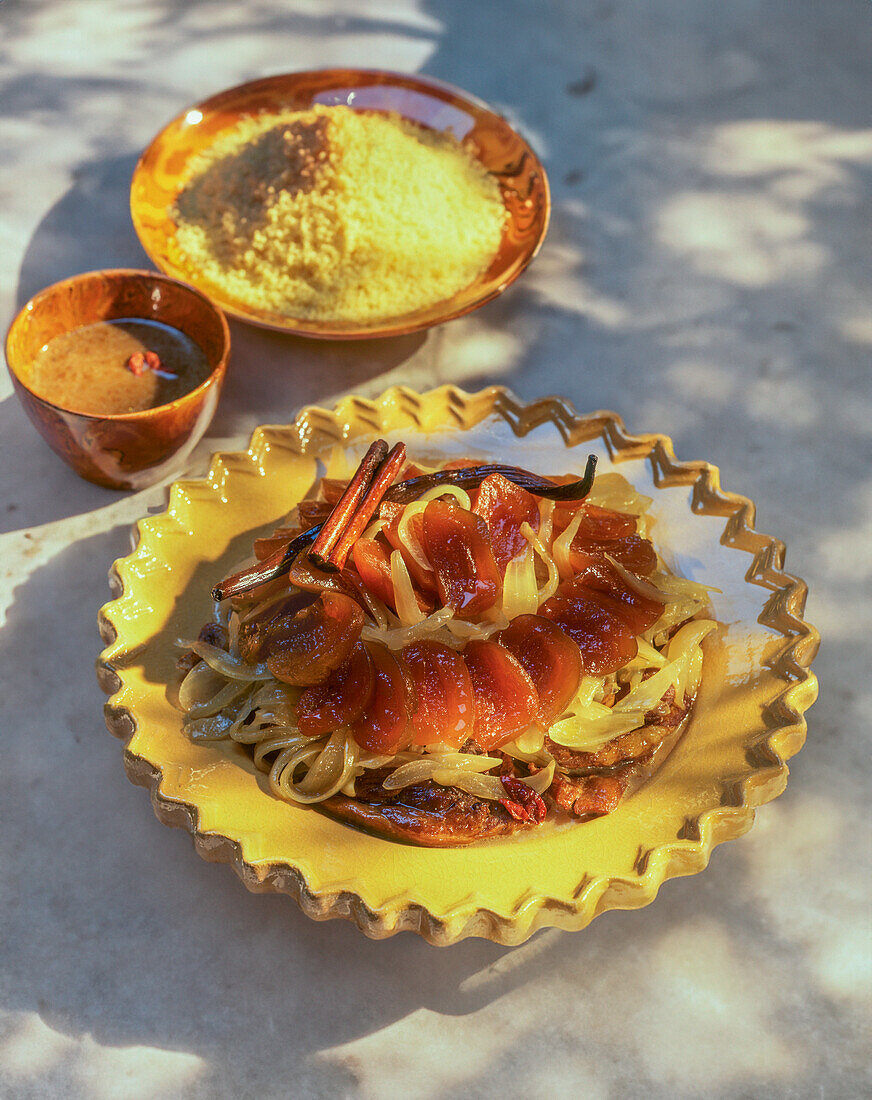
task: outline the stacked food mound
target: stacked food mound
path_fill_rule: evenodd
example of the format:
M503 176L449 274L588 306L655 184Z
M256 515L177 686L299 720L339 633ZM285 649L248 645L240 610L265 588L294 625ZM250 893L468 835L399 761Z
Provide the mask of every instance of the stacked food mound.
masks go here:
M317 496L301 502L286 525L254 543L255 562L215 586L216 618L184 646L179 701L188 735L197 740L227 740L248 746L276 796L299 803L317 803L330 814L383 836L430 846L455 846L537 827L545 821L585 820L608 813L661 763L686 725L701 680L703 640L717 625L704 617L709 590L666 569L649 536L651 502L615 472L594 478L596 460L590 455L585 474L544 477L516 467L453 461L436 468L407 464L404 446L376 442L349 482L323 478Z

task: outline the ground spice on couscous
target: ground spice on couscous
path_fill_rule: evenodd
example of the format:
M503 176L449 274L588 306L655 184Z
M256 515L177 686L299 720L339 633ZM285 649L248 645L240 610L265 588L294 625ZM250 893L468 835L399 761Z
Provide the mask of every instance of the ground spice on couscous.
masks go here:
M243 304L297 318L366 323L388 319L438 303L470 285L488 267L499 247L505 216L497 182L451 134L428 130L398 116L318 106L304 112L254 116L241 122L188 164L188 178L171 212L176 223L178 248L214 285Z

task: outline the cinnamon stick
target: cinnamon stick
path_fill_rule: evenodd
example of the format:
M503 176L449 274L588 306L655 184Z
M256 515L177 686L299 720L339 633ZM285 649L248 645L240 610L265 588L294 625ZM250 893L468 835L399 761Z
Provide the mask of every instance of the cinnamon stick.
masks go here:
M397 443L379 469L361 505L337 542L331 555L331 562L337 568L342 569L352 547L378 512L381 503L405 463L405 444Z
M405 445L398 442L380 464L371 479L369 485L354 511L350 514L341 528L331 533L326 554L319 547L320 536L309 552L309 560L318 567L329 572L339 571L343 568L351 549L376 513L383 499L405 462ZM325 525L333 523L332 515Z
M378 469L388 455L388 445L384 440L378 439L370 446L353 477L328 517L324 522L310 551L310 558L319 564L322 560L328 560L330 552L346 526L358 509L366 494Z

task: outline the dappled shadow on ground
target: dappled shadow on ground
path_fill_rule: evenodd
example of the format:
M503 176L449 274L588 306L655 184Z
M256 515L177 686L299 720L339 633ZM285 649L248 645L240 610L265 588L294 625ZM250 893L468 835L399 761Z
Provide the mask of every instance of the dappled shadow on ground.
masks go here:
M130 220L127 198L137 154L101 158L85 165L75 172L71 187L41 220L30 241L19 271L17 302L19 308L43 287L84 271L105 268L152 269L151 263L138 242Z
M232 357L220 406L209 433L213 438L246 435L260 423L285 423L297 413L302 405L312 403L325 404L325 395L336 395L347 390L356 391L370 387L381 389L378 380L393 369L402 370L404 364L416 354L427 338L424 333L362 341L318 341L289 336L231 321Z

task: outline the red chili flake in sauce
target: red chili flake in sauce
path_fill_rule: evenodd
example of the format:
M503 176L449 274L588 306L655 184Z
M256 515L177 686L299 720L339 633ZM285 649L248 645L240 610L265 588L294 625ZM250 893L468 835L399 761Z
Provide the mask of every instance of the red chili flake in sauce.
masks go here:
M127 367L135 376L141 376L147 370L160 371L161 367L161 361L157 353L150 351L132 353L127 362Z

